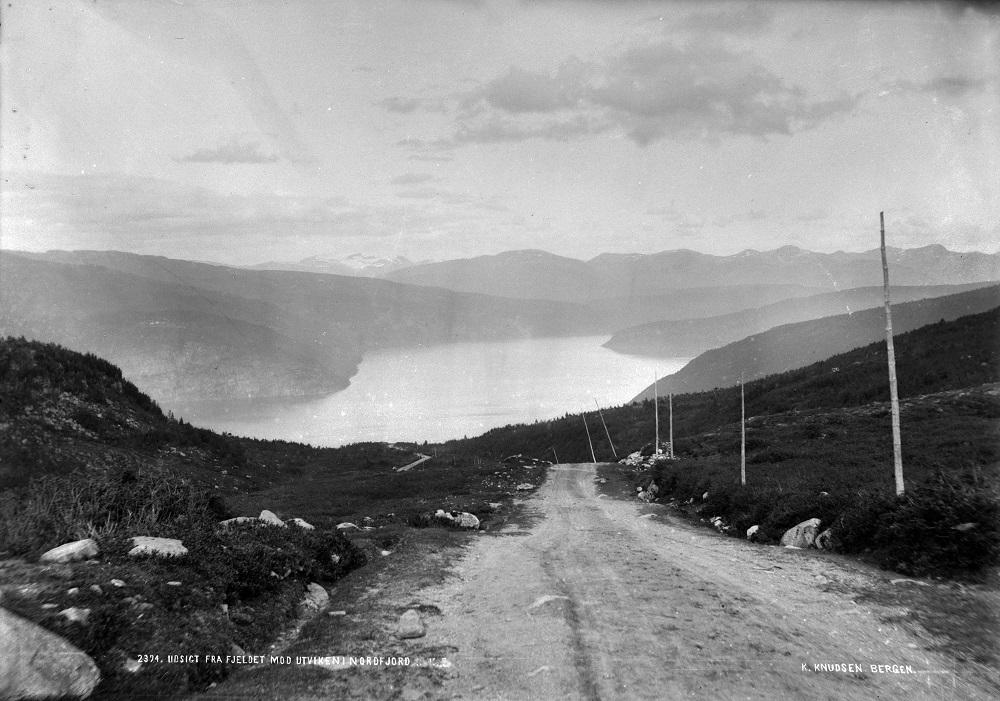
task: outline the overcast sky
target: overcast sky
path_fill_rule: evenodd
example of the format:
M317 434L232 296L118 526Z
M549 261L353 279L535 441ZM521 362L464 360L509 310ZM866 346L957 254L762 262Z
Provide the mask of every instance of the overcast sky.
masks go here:
M906 247L941 243L952 249L998 251L1000 237L1000 16L988 10L938 3L664 3L645 1L545 0L230 0L4 0L2 35L2 223L0 246L17 249L82 248L115 249L237 264L364 253L437 260L532 247L584 259L602 252L652 252L683 247L718 254L793 244L815 251L864 250L877 246L879 209L886 210L889 244Z

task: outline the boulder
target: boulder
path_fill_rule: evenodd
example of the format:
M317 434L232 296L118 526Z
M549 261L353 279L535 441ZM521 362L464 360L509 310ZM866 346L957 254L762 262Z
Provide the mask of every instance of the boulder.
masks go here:
M780 542L782 546L796 548L807 548L815 546L815 540L821 521L817 518L813 518L802 522L787 531L782 537Z
M306 592L303 598L299 603L298 610L300 616L312 616L322 611L329 603L329 596L325 588L314 582L308 585Z
M90 559L96 557L99 553L98 545L94 539L88 538L63 544L42 554L39 560L46 563L66 563L81 560Z
M747 529L746 534L747 539L752 542L758 540L759 538L758 534L759 530L759 525L754 525Z
M59 612L60 615L66 618L69 622L76 623L80 623L84 625L88 623L91 611L87 608L69 607Z
M62 638L0 607L0 699L52 698L85 698L91 694L100 680L100 672L91 658Z
M516 491L527 491L533 489L534 485L527 483L522 483L516 486Z
M833 541L833 537L832 530L828 528L816 536L814 543L816 548L823 550L834 550Z
M263 523L269 525L280 527L286 527L286 524L274 513L268 510L262 510L258 518Z
M315 530L315 526L311 524L300 518L292 518L286 522L297 526L304 530Z
M343 531L359 531L362 529L355 524L350 522L342 522L336 526L337 529Z
M417 611L413 609L410 609L401 615L397 625L396 637L404 639L409 638L416 638L423 637L426 633L426 628Z
M260 525L260 519L253 517L239 516L233 518L227 519L220 522L219 525L227 528L233 526L245 524L251 524Z
M160 557L171 557L187 555L188 551L183 545L181 541L176 539L145 536L138 536L131 539L133 547L128 554L131 557L138 557L148 555Z
M461 528L474 529L478 529L480 526L480 520L473 514L466 512L460 512L454 519L455 524Z

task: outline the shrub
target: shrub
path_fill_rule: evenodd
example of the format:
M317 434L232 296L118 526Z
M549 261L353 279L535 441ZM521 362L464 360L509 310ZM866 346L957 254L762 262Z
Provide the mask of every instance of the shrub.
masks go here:
M1000 552L1000 507L993 493L962 484L956 480L941 475L931 483L915 487L893 503L892 508L880 517L874 540L878 559L883 566L911 575L944 574L978 571L997 562Z

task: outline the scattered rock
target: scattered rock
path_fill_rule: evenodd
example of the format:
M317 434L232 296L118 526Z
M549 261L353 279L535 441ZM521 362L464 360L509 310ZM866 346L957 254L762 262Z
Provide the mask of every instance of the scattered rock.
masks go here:
M67 595L74 596L78 595L79 593L79 587L73 587L67 590Z
M780 542L782 546L796 548L805 548L814 547L816 537L819 526L821 522L819 518L813 518L802 522L789 530L783 535Z
M828 528L817 535L814 542L816 548L823 550L834 550L833 541L833 537L832 530Z
M272 512L268 510L262 510L258 518L263 523L269 525L280 527L286 527L286 524Z
M126 584L123 580L117 579L112 579L111 581L110 579L110 584L114 586L119 588L127 586L126 585Z
M533 610L553 601L559 601L564 600L569 601L569 597L562 595L544 595L537 598L528 608L528 610Z
M375 522L373 518L369 516L366 516L362 518L362 522L363 526L372 526L376 523Z
M759 538L758 534L759 530L759 525L754 525L747 529L746 534L747 539L752 542L757 541Z
M295 525L304 530L315 530L315 526L311 524L300 518L293 518L288 520L287 524L288 523Z
M57 604L53 603L44 603L46 604L42 604L41 608L47 610L53 609L57 607Z
M490 501L489 506L492 511L498 511L502 509L503 505L502 503L496 502L491 502Z
M99 595L103 595L103 590L99 585L95 584L94 584L89 587L89 589L94 593Z
M355 524L350 522L342 522L335 527L339 530L346 531L352 531L350 530L359 531L362 529Z
M70 607L59 612L60 615L66 618L69 622L78 623L85 625L88 623L90 613L90 609L86 608Z
M702 496L702 500L705 501L709 498L709 492L707 491L705 492L704 492Z
M235 643L231 643L229 650L231 655L236 656L245 656L246 654L245 650Z
M259 519L254 517L240 516L228 519L220 521L219 525L223 527L229 527L244 524L255 524L259 525L261 523Z
M146 536L136 536L131 539L133 547L128 554L131 557L138 557L148 555L163 557L177 557L187 555L188 551L178 539L165 538Z
M0 607L0 698L18 699L68 697L85 698L91 694L100 680L100 672L91 658L62 638Z
M381 550L380 552L381 556L388 556L392 554L392 552L388 550Z
M95 540L89 538L66 543L50 550L40 556L39 561L49 563L65 563L93 558L99 554L99 549Z
M724 520L719 515L710 519L710 522L717 531L721 533L725 533L729 531L729 526L725 524Z
M316 583L310 583L307 587L306 592L303 598L299 603L298 608L299 615L303 617L314 615L325 609L329 602L329 595L324 587Z
M477 529L480 527L480 520L473 514L465 512L460 512L455 519L456 523L460 528Z
M396 637L403 639L423 637L426 633L426 628L420 617L418 612L414 609L409 609L400 616L397 626Z
M329 611L327 616L333 617L346 616L347 614L346 610L337 610L333 611Z
M890 583L894 585L901 584L915 584L921 586L929 586L928 583L917 580L905 578L891 579Z
M130 657L125 663L123 667L125 671L131 674L137 673L142 667L142 663L136 658Z
M527 491L535 488L533 484L527 483L522 483L516 486L516 491Z
M335 565L339 563L341 559L339 555L335 553L331 553L331 562Z
M966 522L952 527L952 531L953 530L961 532L966 532L972 530L976 528L978 524L974 522Z
M169 586L181 586L182 582L174 580L175 581L168 581L167 584Z

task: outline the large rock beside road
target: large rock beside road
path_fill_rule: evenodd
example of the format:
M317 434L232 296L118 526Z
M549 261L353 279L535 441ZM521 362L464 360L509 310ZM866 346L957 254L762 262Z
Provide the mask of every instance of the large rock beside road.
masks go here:
M91 694L100 680L100 672L91 658L62 638L0 607L0 699L65 698L85 698Z
M413 609L408 609L400 618L397 625L396 636L403 639L423 637L426 633L426 629L417 611Z
M813 518L802 522L787 531L782 537L780 542L783 547L804 548L814 547L816 538L821 521L817 518Z
M98 545L94 539L88 538L63 544L47 551L39 557L41 562L50 563L66 563L74 561L89 559L96 557L99 553Z
M274 513L268 510L262 510L258 518L263 523L269 525L280 527L286 527L286 524Z
M160 557L175 557L187 555L188 551L181 541L176 539L145 536L132 537L133 548L127 553L131 557L137 557L150 555Z
M329 595L325 588L319 584L314 582L309 584L304 597L300 602L298 606L298 611L299 615L304 617L314 615L325 609L329 602Z

